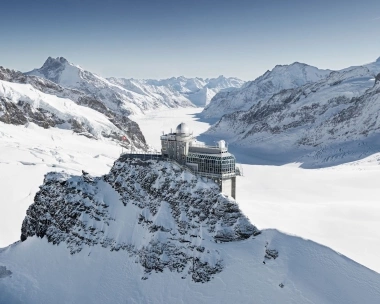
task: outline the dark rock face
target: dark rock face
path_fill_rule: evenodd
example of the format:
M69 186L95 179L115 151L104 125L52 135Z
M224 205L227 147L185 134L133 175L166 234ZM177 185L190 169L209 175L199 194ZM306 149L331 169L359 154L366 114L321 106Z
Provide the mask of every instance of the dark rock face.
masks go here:
M165 269L190 275L195 282L206 282L223 269L223 260L218 251L210 244L243 240L261 233L241 212L236 202L219 193L217 185L211 182L204 183L201 179L183 171L174 164L161 161L146 161L121 158L114 165L109 174L94 179L85 171L82 176L71 176L61 173L50 173L45 176L44 182L28 210L22 226L21 239L23 241L32 236L45 237L53 244L65 243L72 254L79 252L86 246L101 246L112 251L126 250L131 257L135 257L144 269L147 275L153 271L161 272ZM129 214L136 214L135 218L129 220L128 229L111 233L120 223L126 220ZM128 238L122 235L133 235L134 242ZM105 193L112 198L109 202L105 198Z
M68 64L68 61L63 57L59 57L55 59L49 56L39 71L42 74L47 78L51 77L50 73L49 73L52 69L60 72L60 71L64 70L65 66L65 64ZM59 80L59 73L56 73L55 78L49 79L54 82L58 82Z

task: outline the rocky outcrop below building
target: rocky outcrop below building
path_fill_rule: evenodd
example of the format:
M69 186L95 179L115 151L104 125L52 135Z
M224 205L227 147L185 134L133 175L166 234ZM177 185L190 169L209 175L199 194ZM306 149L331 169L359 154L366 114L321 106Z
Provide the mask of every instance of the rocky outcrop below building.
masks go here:
M111 251L125 250L144 268L147 275L153 271L161 272L166 269L186 275L190 275L195 282L205 282L224 269L223 259L218 250L209 245L213 243L236 242L260 234L259 230L243 215L236 202L220 193L217 185L198 177L170 162L149 160L135 160L123 157L116 161L109 174L99 177L92 177L85 172L80 176L70 176L64 173L50 173L45 176L44 182L28 210L22 226L21 241L34 236L45 238L54 245L64 243L73 255L77 253L87 246L101 246Z

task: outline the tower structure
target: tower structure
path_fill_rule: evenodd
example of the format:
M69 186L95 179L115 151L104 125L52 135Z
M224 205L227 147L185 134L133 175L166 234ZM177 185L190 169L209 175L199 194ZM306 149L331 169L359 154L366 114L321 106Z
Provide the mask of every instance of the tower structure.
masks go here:
M161 136L161 151L163 156L174 160L183 165L187 166L197 174L211 179L219 185L221 192L236 199L236 176L238 175L238 171L236 168L236 160L233 154L229 153L226 143L222 140L215 146L210 146L196 141L188 126L184 123L182 123L177 126L176 131Z

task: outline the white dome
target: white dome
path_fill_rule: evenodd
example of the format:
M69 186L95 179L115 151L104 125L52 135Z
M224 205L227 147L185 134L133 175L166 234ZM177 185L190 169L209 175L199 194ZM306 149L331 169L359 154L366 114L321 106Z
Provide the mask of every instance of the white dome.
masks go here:
M226 148L226 142L224 140L220 140L219 142L218 140L218 145L220 149L222 149Z
M176 129L176 133L179 134L190 134L190 130L188 126L184 123L182 123L178 125Z

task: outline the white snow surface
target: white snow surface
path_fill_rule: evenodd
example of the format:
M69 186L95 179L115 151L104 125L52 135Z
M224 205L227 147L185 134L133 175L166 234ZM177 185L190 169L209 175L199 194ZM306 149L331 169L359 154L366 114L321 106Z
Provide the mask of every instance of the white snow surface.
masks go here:
M99 246L86 248L79 253L71 255L63 243L58 246L47 243L46 239L31 238L24 242L9 247L0 253L0 265L12 272L11 276L0 278L0 302L9 304L20 303L171 303L300 303L361 303L376 304L380 299L380 275L365 268L327 248L312 242L282 234L273 230L267 230L254 239L244 241L219 244L214 244L214 249L219 251L227 267L209 282L203 284L191 282L189 275L182 280L179 274L168 271L151 274L147 280L141 279L144 275L141 267L124 251L113 252ZM275 260L268 260L264 266L262 258L265 253L266 242L279 251L279 257Z

